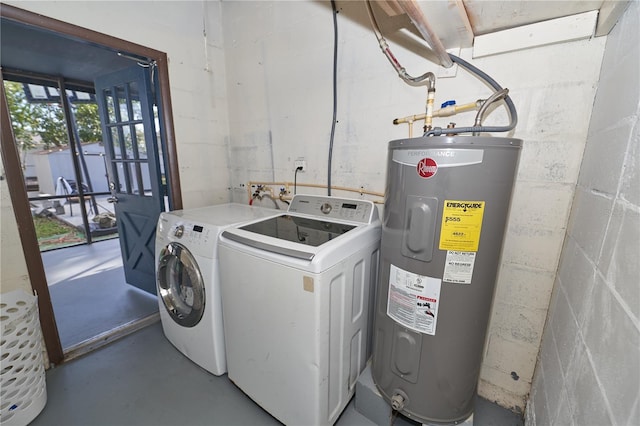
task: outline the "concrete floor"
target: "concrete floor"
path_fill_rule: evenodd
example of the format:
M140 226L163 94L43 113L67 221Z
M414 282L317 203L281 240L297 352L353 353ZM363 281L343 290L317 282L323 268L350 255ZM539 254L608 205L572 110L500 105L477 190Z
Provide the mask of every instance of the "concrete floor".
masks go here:
M47 371L48 403L31 426L71 425L175 425L275 425L280 424L244 394L225 376L215 377L193 363L173 347L165 338L160 324L156 323L96 351ZM523 424L521 417L478 397L473 425L492 426L519 426ZM335 425L341 426L374 424L354 409L353 399ZM414 425L403 418L396 418L394 425Z
M279 423L250 399L224 375L220 377L213 376L193 363L174 348L164 336L160 323L156 323L86 355L47 371L48 402L43 411L31 424L36 425L109 425L266 425ZM122 273L118 239L93 244L48 252L43 255L58 325L64 346L77 342L134 318L157 310L157 299L126 284ZM474 425L491 426L519 426L523 424L522 417L478 397L474 417ZM373 425L368 419L356 411L353 399L336 424L340 426L359 425ZM400 415L394 421L395 426L416 425Z
M94 243L90 245L83 245L49 251L41 253L62 346L65 349L125 324L144 318L158 311L158 302L155 296L130 285L125 282L118 238Z

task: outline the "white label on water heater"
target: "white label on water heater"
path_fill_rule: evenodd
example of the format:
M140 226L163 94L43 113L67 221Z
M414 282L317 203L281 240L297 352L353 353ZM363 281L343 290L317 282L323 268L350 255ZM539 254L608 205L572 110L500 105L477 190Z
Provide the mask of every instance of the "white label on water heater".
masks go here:
M400 324L415 331L435 336L440 298L441 279L416 274L399 268L394 265L390 265L389 286L387 308L387 315Z
M473 272L476 256L476 252L454 251L449 250L447 253L443 277L443 281L452 283L463 284L471 284Z

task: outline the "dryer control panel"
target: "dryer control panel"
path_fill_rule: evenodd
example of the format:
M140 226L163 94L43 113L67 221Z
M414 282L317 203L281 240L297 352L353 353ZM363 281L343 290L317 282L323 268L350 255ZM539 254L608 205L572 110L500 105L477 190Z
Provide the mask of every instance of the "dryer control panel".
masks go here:
M350 199L326 196L300 195L295 195L288 209L289 212L294 212L316 216L320 218L335 219L339 219L362 223L370 223L378 218L378 212L374 205L371 201L365 200Z

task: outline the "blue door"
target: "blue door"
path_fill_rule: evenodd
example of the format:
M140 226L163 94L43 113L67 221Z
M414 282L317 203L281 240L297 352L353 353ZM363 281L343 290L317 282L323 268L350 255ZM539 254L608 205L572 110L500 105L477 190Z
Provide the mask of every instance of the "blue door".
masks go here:
M161 161L159 157L154 110L152 85L150 76L152 68L135 65L130 68L98 77L95 81L96 96L99 108L108 167L109 183L111 194L109 201L114 203L126 282L150 293L156 294L155 271L155 231L159 215L164 209L164 193L161 181Z

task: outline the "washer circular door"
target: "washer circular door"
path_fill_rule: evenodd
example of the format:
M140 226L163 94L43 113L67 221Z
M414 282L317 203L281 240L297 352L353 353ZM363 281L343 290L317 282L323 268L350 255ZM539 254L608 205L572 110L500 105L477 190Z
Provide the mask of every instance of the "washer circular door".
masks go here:
M168 312L175 322L184 327L192 327L198 324L204 314L205 302L205 290L202 275L195 259L188 249L181 244L173 242L163 248L159 256L157 276L160 296Z

